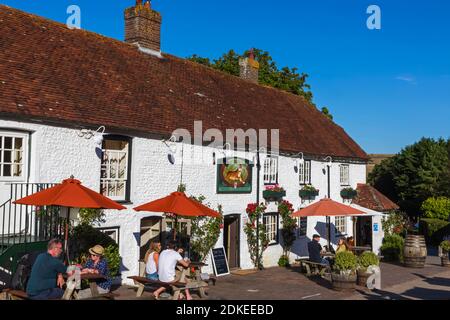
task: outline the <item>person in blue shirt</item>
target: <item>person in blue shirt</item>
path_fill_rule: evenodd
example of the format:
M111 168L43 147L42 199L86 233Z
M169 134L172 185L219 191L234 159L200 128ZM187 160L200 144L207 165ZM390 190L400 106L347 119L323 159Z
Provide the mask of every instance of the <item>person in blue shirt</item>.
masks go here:
M309 260L312 262L330 265L329 261L326 259L322 258L321 254L323 251L322 247L319 242L320 240L320 235L316 234L313 235L313 240L308 243Z
M40 254L33 265L30 277L27 286L27 293L30 299L35 300L41 300L58 299L62 298L64 291L61 287L65 284L62 274L67 272L67 268L58 258L62 252L62 242L56 238L49 241L47 248L47 252Z
M90 257L86 263L80 273L90 273L103 275L106 278L103 280L96 280L99 294L109 293L111 288L112 282L110 278L109 270L107 261L103 257L104 253L104 249L101 245L97 245L89 249ZM82 299L92 297L91 291L92 290L88 289L78 291L78 297Z

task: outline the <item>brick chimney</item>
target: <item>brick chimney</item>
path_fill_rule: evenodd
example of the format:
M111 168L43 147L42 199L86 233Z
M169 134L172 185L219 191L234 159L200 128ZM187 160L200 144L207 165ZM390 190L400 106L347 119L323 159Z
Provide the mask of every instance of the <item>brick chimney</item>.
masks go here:
M258 83L259 81L259 64L254 58L254 54L253 49L251 49L249 55L249 57L245 58L241 58L239 59L240 71L240 77L254 83Z
M162 18L159 12L152 10L150 2L151 1L147 0L144 5L142 0L136 0L136 6L125 9L125 42L139 45L140 47L153 50L159 52L161 51L160 42L160 35Z

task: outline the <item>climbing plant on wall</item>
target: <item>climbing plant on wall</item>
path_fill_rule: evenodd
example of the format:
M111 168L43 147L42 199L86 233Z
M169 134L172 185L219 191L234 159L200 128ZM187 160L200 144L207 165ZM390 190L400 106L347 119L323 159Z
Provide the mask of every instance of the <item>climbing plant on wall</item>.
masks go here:
M262 256L264 251L268 246L269 242L266 235L266 230L264 224L259 223L259 246L258 243L258 231L257 222L262 216L265 213L266 207L263 203L259 204L253 203L249 203L246 210L248 216L248 220L244 228L244 231L247 237L247 241L250 255L250 257L255 267L263 268Z

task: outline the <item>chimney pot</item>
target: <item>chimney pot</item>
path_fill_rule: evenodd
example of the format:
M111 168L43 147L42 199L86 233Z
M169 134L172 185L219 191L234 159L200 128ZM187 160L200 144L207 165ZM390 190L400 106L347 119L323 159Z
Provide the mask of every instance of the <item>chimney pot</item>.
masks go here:
M240 77L246 80L250 81L254 83L258 83L259 81L259 64L254 58L254 52L253 48L252 48L249 53L249 57L247 58L241 58L239 59L240 71Z

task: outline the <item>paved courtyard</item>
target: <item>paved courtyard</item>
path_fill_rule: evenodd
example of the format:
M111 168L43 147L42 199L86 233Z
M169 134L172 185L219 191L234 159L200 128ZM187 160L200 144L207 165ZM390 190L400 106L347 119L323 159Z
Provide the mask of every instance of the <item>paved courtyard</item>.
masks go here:
M219 277L215 286L210 286L208 293L208 299L217 300L314 300L347 299L359 300L370 299L388 299L392 300L407 299L450 299L450 269L441 267L437 257L428 257L426 267L421 269L406 268L399 264L381 263L382 283L382 290L371 291L360 287L352 294L332 290L330 281L317 277L308 278L300 272L300 267L284 268L271 268L245 275L232 275ZM135 299L135 288L128 286L123 286L115 291L121 295L118 299ZM143 299L152 299L151 290L144 292ZM198 300L198 296L193 294L194 298Z

